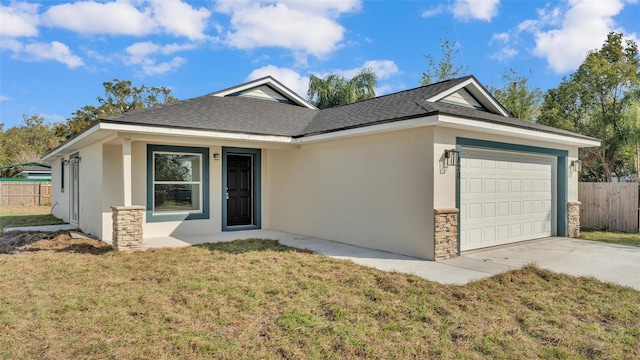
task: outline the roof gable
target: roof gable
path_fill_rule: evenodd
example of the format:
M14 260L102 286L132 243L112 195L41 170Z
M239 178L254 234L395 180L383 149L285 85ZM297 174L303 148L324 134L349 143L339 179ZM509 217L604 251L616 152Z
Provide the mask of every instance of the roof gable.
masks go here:
M454 103L457 105L465 106L464 102L479 110L483 110L510 118L509 112L472 76L468 76L465 80L445 89L442 91L425 99L428 102L435 102ZM480 109L472 105L474 99L476 104L482 108Z
M485 107L465 88L463 88L438 101L441 102L476 109L476 110L487 111Z
M270 76L262 78L245 83L210 94L217 97L228 97L233 96L246 97L270 101L275 101L303 107L311 109L318 109L300 96Z

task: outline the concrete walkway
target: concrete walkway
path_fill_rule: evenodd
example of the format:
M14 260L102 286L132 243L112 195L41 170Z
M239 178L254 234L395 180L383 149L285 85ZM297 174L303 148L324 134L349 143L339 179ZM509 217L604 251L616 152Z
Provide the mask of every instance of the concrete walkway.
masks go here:
M37 226L15 227L8 227L3 229L3 232L20 231L45 232L53 232L65 230L72 230L77 229L77 227L69 224L60 224L58 225L49 225Z
M426 279L444 284L464 284L471 281L484 278L531 263L553 271L579 276L592 276L598 279L632 287L640 291L640 248L564 238L550 238L526 242L513 245L464 253L461 257L441 262L430 261L336 242L312 237L268 230L253 230L249 231L229 232L214 234L191 235L151 238L144 239L144 248L177 247L241 239L256 238L278 240L285 245L309 250L336 258L350 260L356 263L386 271L395 271L417 275Z

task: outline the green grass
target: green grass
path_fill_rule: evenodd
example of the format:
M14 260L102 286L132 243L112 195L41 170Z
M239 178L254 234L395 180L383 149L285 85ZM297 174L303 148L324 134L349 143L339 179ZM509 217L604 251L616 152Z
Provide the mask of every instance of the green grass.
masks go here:
M640 234L636 233L625 233L609 231L599 231L595 230L581 229L580 239L587 240L596 241L615 244L631 246L640 247Z
M30 252L0 257L0 358L191 359L314 359L503 358L609 358L632 359L640 357L640 291L587 278L578 278L554 273L531 266L462 286L441 285L415 276L386 272L283 246L274 241L254 240L150 251L131 254L116 253L94 241L77 240L71 245L59 237L53 245L44 240L30 245Z
M0 211L0 230L6 227L12 227L33 226L46 225L65 224L62 220L57 218L50 214L51 206L31 206L29 207L3 207Z

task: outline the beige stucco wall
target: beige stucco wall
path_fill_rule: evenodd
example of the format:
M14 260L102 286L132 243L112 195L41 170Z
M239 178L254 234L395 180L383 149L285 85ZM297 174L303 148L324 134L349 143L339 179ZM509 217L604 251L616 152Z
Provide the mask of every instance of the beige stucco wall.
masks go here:
M79 155L81 158L79 169L79 226L82 231L88 234L99 237L102 235L102 217L97 215L101 213L101 196L103 187L102 168L102 144L97 143L79 150ZM65 189L65 193L71 190L69 185L69 190Z
M65 165L63 170L61 167L61 157L57 157L51 160L52 180L52 214L56 217L68 222L69 220L69 191L68 165ZM65 189L63 193L61 186L62 179L61 173L64 169L64 183Z
M123 159L122 145L116 144L105 144L103 147L103 159L102 164L104 179L101 203L101 211L102 225L101 239L108 242L112 241L112 211L111 206L124 205L123 187L124 189L123 169L122 165Z
M433 133L432 128L421 128L304 145L295 150L269 150L266 171L269 184L269 205L266 211L269 215L268 228L328 239L403 254L425 258L433 258L433 194L430 190L433 184L433 149L431 145Z

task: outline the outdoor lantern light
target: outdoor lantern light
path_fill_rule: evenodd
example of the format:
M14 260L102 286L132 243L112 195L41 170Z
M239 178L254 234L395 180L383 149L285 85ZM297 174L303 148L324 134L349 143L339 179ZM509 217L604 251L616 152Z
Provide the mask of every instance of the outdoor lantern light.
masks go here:
M218 153L214 153L213 155L213 159L215 160L219 160L220 158L220 154Z
M571 170L574 172L580 172L582 168L582 161L580 160L572 160L571 163Z
M446 167L453 166L457 166L458 164L459 156L459 152L453 149L449 150L445 150L444 155L444 163Z

